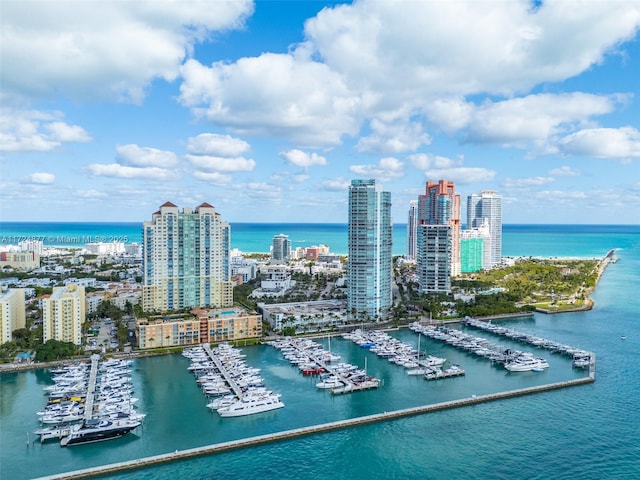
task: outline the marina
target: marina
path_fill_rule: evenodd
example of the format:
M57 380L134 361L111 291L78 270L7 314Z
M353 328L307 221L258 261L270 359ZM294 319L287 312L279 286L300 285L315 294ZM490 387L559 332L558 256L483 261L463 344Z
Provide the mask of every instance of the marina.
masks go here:
M520 396L546 392L559 389L583 385L594 382L594 377L590 376L581 379L479 396L473 396L469 398L372 415L275 433L181 451L119 463L43 477L35 480L76 480L146 468L155 465L174 462L200 456L209 455L271 443L295 439L300 437L319 434L336 430L376 423L411 416L458 408Z
M51 440L60 440L60 446L67 446L113 439L125 435L140 426L145 415L135 412L133 405L138 399L131 396L129 369L130 361L108 360L101 362L101 355L93 354L90 359L91 363L87 373L87 364L80 362L52 371L54 384L43 388L49 395L47 406L38 413L42 426L33 433L39 437L41 443Z
M267 412L273 410L285 407L284 403L280 399L280 395L264 388L264 379L259 376L260 369L248 367L243 359L245 357L240 350L227 344L221 344L213 348L209 343L183 351L183 356L189 358L191 363L188 369L194 373L198 383L207 397L218 397L206 406L215 411L222 417L237 417Z
M464 322L466 325L486 331L498 335L541 348L549 350L554 353L560 353L572 357L574 367L585 368L591 364L593 355L588 351L550 340L533 335L524 333L488 322L467 317Z
M366 390L375 389L380 386L380 380L367 375L366 360L364 369L359 369L356 365L342 362L337 364L331 364L330 362L340 360L340 356L334 355L331 351L330 345L326 350L319 344L309 339L299 338L288 338L279 340L266 342L282 352L283 356L293 365L297 365L303 375L323 375L321 382L316 383L316 387L322 389L330 389L333 395L338 395ZM327 340L330 344L330 336Z

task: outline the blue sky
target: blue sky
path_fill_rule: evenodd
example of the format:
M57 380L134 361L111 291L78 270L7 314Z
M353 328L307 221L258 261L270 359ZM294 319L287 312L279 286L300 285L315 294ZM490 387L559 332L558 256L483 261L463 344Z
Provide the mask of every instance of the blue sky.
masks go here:
M0 0L0 221L145 221L166 200L187 208L209 201L230 222L347 222L347 186L353 178L376 178L392 195L394 221L405 224L409 202L423 192L427 180L452 179L462 197L488 188L502 194L504 223L567 223L640 224L640 0L476 1L363 0L351 3L304 1L82 1Z

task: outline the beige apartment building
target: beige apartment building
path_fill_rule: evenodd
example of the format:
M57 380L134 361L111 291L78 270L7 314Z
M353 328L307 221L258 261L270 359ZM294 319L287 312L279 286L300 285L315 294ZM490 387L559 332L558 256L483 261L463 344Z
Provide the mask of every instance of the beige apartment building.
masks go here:
M217 309L194 308L187 319L182 315L172 315L138 319L137 326L138 345L140 349L144 349L160 347L172 347L194 345L202 343L216 343L262 337L262 316L254 312L250 313L239 307L229 307L231 308Z
M0 331L0 344L8 342L12 340L12 332L17 329L25 328L26 324L25 311L25 296L24 289L9 289L0 293L0 310L1 314Z
M85 320L85 292L84 287L76 285L69 285L64 287L54 287L53 292L49 297L42 300L43 316L43 341L45 342L51 339L73 343L79 346L82 342L82 325Z

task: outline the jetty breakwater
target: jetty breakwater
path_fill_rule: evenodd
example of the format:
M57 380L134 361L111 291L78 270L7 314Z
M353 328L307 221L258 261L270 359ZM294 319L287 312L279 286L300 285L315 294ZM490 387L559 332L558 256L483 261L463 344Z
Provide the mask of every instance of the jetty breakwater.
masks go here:
M589 384L595 381L595 355L593 355L589 371L589 375L581 378L502 392L468 397L460 399L370 415L262 435L183 450L122 462L42 477L35 480L72 480L90 478L114 474L204 456L275 442L291 440L301 437L391 420L490 402L577 386Z

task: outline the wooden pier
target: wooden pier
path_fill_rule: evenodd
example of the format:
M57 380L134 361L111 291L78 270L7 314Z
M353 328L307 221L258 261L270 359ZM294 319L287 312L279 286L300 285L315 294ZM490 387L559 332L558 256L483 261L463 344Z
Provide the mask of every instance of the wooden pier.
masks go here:
M184 450L102 466L43 477L35 480L74 480L114 474L192 458L281 441L291 440L299 437L401 418L479 404L488 402L593 383L595 379L595 361L588 377L549 384L484 395L474 396L467 398L360 417L253 437Z

